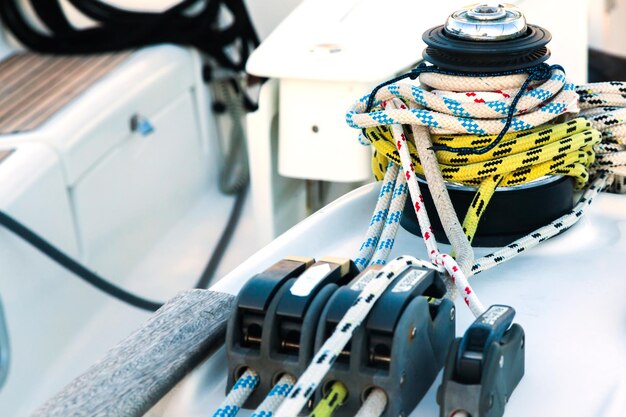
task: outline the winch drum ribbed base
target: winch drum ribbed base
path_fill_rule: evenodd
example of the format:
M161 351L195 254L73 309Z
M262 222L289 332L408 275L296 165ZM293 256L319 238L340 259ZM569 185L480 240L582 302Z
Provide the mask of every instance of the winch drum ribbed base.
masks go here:
M472 245L479 247L495 247L504 246L516 240L549 223L573 209L573 181L568 177L563 177L555 181L545 184L517 189L497 190L485 210L480 222ZM422 185L421 189L427 213L431 213L431 221L434 234L438 242L449 243L442 226L435 207L428 187ZM450 197L458 218L463 219L475 195L475 190L469 189L457 189L449 187ZM410 199L407 199L400 224L406 230L415 235L422 236L419 227Z

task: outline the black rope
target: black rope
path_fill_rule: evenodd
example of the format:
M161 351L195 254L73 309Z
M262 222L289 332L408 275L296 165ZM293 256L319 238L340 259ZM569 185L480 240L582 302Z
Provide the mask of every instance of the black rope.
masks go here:
M29 228L5 212L0 211L0 224L55 262L92 286L117 299L132 306L149 311L155 311L163 305L163 303L150 300L131 293L117 286L76 261ZM248 188L246 183L238 192L226 225L208 262L194 288L206 289L211 283L232 238L242 213Z
M246 183L238 192L228 221L209 260L196 285L195 288L208 288L213 281L217 270L234 234L237 225L240 219L243 209L248 189L248 183Z
M29 49L41 53L64 54L84 54L109 52L135 48L161 43L173 43L195 47L214 59L220 66L237 71L244 71L247 59L254 48L259 45L259 40L248 13L243 0L184 0L163 12L138 12L124 10L104 3L98 0L70 0L71 4L88 17L96 21L98 26L85 29L75 29L67 18L58 0L30 0L35 12L51 34L47 34L34 29L24 16L17 0L0 0L0 18L17 39ZM218 28L219 11L223 7L233 15L233 21L225 28ZM202 2L202 10L192 13L187 11L195 6ZM234 47L237 51L236 57L231 56L225 51Z
M150 311L155 311L162 306L162 303L149 300L131 293L113 284L82 265L54 246L49 242L15 219L3 211L0 211L0 224L30 244L39 251L58 264L71 272L91 285L119 300L138 308Z
M435 66L429 66L422 64L408 72L378 85L373 89L368 98L366 112L370 112L375 102L376 96L379 90L387 86L407 78L414 80L421 74L426 73L432 73L457 76L474 77L485 77L506 76L518 74L528 74L528 77L522 85L515 96L509 108L504 126L494 141L485 147L479 148L464 147L460 148L456 148L445 145L437 145L432 147L436 151L444 150L457 153L461 155L474 154L483 154L489 151L498 145L509 129L516 112L516 106L531 82L536 81L543 81L549 78L554 70L560 70L565 72L562 66L558 65L550 65L543 63L536 66L519 70L484 73L467 72L443 70ZM365 135L365 128L363 132Z
M161 43L174 43L195 47L212 58L222 67L243 72L249 54L260 43L243 0L184 0L163 12L141 12L124 10L97 0L68 0L79 11L98 23L97 28L77 29L70 23L58 0L30 0L32 8L51 34L45 34L34 29L23 15L18 0L0 0L0 18L19 41L31 50L42 53L63 54L85 54L117 51ZM105 293L132 306L150 311L158 309L162 304L133 294L113 284L68 256L43 238L7 214L0 211L0 224L27 242L61 266ZM206 288L211 282L233 235L241 215L247 191L247 181L238 192L226 225L210 258L195 287ZM222 6L232 13L233 20L228 27L220 29L217 22ZM226 48L237 47L237 59L227 55ZM202 10L192 13L187 13L190 7L195 6L202 1ZM247 108L256 107L246 95L243 101Z

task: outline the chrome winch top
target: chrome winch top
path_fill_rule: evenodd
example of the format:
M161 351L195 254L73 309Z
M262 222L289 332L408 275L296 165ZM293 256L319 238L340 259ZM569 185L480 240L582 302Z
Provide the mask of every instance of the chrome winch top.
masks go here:
M496 41L516 38L525 34L527 29L526 20L522 12L513 5L509 4L490 5L486 4L475 4L458 10L449 16L444 26L444 30L450 35L462 39L478 41Z
M444 70L471 72L491 72L514 71L536 66L549 59L550 53L546 46L551 39L550 32L539 26L527 23L523 13L511 4L490 5L486 4L476 4L462 8L451 14L445 23L429 29L421 36L427 46L422 55L426 61Z

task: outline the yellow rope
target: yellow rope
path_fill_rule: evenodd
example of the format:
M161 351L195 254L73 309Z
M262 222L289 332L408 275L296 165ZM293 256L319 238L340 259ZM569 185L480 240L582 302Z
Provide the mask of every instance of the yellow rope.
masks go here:
M316 406L309 416L310 417L331 417L335 410L344 403L348 393L347 389L343 383L337 381L333 383L329 392Z
M470 154L463 155L448 151L436 151L443 178L448 181L478 187L476 193L463 222L464 231L471 243L476 232L480 218L498 186L513 186L527 183L547 175L563 175L573 177L576 189L581 189L589 179L588 169L595 159L594 146L600 142L602 136L584 119L578 118L568 122L544 126L530 130L506 134L501 142L491 150L482 155ZM388 126L379 126L366 129L365 133L372 143L375 149L372 161L372 169L377 179L382 179L389 161L401 166L400 158ZM456 148L465 147L482 148L494 141L497 135L486 136L466 135L432 135L433 144L452 146ZM407 141L416 173L423 174L423 170L413 143Z

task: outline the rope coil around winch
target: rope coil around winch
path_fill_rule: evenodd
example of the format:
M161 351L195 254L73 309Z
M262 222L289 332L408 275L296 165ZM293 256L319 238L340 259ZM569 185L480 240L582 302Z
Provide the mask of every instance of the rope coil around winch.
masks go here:
M588 169L595 159L593 147L600 142L600 133L592 129L589 122L581 118L564 123L505 135L500 143L487 153L462 155L447 150L435 151L444 180L465 185L479 186L463 222L464 231L471 243L474 238L480 219L497 187L525 184L548 175L564 175L572 177L575 181L575 187L578 191L583 188L589 177ZM374 157L375 176L380 177L381 173L379 167L388 162L400 163L398 152L387 127L382 126L365 130L377 152ZM459 136L449 136L435 135L432 138L435 145L454 141L456 145L471 147L483 146L483 139L473 135ZM417 174L424 174L424 170L414 145L408 141L413 166ZM486 142L491 143L495 136L486 136Z
M547 80L530 82L519 74L504 76L465 77L446 74L425 73L420 76L421 87L406 83L391 84L377 90L375 100L366 95L350 109L346 119L351 126L364 129L365 139L376 148L372 166L376 177L380 178L389 161L400 164L397 146L399 141L391 136L388 124L409 122L414 126L428 126L431 133L438 132L432 139L443 178L448 181L479 187L463 223L463 229L471 243L476 231L480 218L497 187L524 184L547 175L567 175L575 178L577 188L581 189L589 178L588 168L594 161L593 146L600 142L600 134L591 128L590 123L581 119L562 124L540 128L547 122L568 111L577 110L577 97L573 84L566 81L563 70L554 65ZM409 141L412 169L423 175L424 171L414 145ZM387 109L386 100L401 98L400 109ZM504 135L502 127L509 122L513 132ZM368 108L367 102L379 107L368 113L362 113ZM450 131L461 135L449 135Z
M536 74L530 80L529 75L520 77L521 74L503 75L477 74L463 74L455 75L427 72L435 67L418 67L417 75L424 88L407 83L396 83L387 85L375 91L373 100L368 94L351 106L346 116L347 124L354 128L361 129L383 125L397 124L427 126L436 134L456 134L460 133L480 135L498 134L502 132L505 123L504 119L513 111L510 126L513 131L528 130L546 123L567 112L577 110L578 97L574 84L567 82L562 68L558 66L549 67L543 64L527 70L527 74ZM420 108L381 109L371 110L392 98L403 98L411 100ZM470 94L484 93L485 97L477 97ZM437 90L436 88L445 86L449 90ZM440 78L446 83L438 83Z

